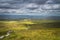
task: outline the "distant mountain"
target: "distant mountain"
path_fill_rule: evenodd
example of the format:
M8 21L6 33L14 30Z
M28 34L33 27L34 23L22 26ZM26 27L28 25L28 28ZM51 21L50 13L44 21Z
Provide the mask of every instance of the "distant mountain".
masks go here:
M54 20L60 20L60 16L50 16L45 19L51 20L49 19Z
M0 20L14 20L14 19L18 20L23 19L42 19L53 20L60 20L60 16L43 16L31 15L0 15Z
M15 20L22 19L40 19L45 18L43 16L39 16L27 15L0 15L0 20L3 19L10 20L17 19Z

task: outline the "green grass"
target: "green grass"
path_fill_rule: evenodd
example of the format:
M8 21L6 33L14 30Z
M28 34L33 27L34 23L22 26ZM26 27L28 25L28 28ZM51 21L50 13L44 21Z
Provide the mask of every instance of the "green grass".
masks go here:
M7 37L3 37L5 38L1 39L0 40L60 40L60 21L58 20L22 20L18 21L0 21L0 36L5 35L6 35L7 31L12 30L13 32ZM30 29L25 29L28 28Z

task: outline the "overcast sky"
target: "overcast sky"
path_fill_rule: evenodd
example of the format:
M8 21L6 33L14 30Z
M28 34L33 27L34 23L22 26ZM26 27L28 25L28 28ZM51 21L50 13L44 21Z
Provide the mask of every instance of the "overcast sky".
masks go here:
M0 0L0 15L6 15L10 14L13 15L56 15L60 16L60 0Z

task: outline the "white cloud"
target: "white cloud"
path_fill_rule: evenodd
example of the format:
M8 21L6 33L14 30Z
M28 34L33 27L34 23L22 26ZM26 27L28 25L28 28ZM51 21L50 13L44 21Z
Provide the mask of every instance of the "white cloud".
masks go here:
M41 6L42 8L43 9L47 9L47 10L51 9L51 10L55 9L59 9L60 8L60 4L46 4Z
M38 7L38 5L34 3L30 3L25 6L28 8L34 8Z

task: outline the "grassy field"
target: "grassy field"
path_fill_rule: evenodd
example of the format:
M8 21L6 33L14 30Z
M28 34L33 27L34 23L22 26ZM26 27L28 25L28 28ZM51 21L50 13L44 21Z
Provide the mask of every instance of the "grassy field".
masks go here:
M4 38L0 38L0 40L60 40L60 20L36 20L24 19L25 20L15 21L0 21L0 37L3 36L5 37ZM8 31L12 31L9 36L5 36L6 35Z

